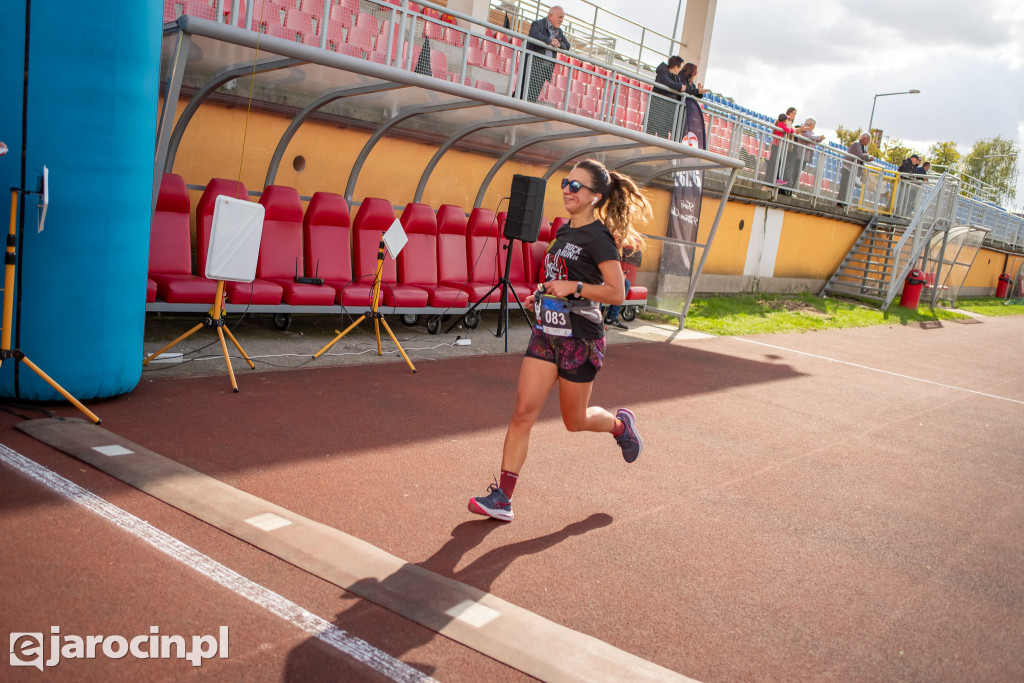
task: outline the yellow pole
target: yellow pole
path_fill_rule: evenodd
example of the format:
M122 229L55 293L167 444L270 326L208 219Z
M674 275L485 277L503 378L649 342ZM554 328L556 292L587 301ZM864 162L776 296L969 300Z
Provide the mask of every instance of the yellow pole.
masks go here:
M17 190L11 190L11 205L9 234L6 252L3 310L4 314L2 336L2 350L11 350L11 333L13 306L15 255L16 220L17 208ZM0 357L0 363L4 360Z

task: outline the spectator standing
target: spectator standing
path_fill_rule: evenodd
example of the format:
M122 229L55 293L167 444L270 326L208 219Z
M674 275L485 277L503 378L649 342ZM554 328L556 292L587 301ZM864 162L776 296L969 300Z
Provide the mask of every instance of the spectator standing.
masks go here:
M812 162L814 155L814 147L824 140L824 136L815 134L816 119L807 116L803 125L798 130L803 131L795 134L795 143L787 156L786 170L783 177L789 187L797 185L805 166Z
M897 169L899 173L920 173L920 157L916 154L912 154L911 156L903 161Z
M663 87L655 90L655 94L667 98L668 101L657 96L652 97L647 130L649 134L660 136L670 136L673 121L675 120L676 102L682 99L685 84L680 73L683 67L683 61L681 57L674 55L657 67L655 81Z
M536 102L544 83L550 81L554 66L553 60L557 53L545 46L566 50L570 50L570 44L560 28L564 20L564 9L559 6L552 6L546 17L532 22L528 36L544 44L540 45L531 42L527 43L527 49L548 58L539 59L531 57L528 64L529 82L521 90L525 89L528 102Z
M783 141L791 140L794 134L804 132L804 127L794 128L791 124L791 120L795 115L796 109L791 107L787 112L779 115L776 120L773 133L766 180L771 183L784 186L788 181L780 176L780 165L787 152L786 147L788 143ZM791 194L786 190L781 190L780 194Z
M859 168L866 162L874 161L874 157L867 152L871 138L868 133L864 132L857 141L853 142L848 148L847 153L856 158L852 160L848 159L843 160L840 185L837 202L838 206L845 207L850 199L850 181L854 173L860 174Z
M702 98L709 90L703 87L702 83L694 83L693 79L695 78L697 70L696 64L692 63L686 63L681 70L680 75L684 84L686 94L690 95L697 98Z

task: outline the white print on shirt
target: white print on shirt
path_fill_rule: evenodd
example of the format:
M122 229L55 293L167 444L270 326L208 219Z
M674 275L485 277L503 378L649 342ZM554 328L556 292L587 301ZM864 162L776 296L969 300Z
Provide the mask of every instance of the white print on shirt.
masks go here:
M583 248L575 244L564 244L559 250L550 254L546 262L546 280L548 281L569 279L568 274L568 266L566 260L578 261Z

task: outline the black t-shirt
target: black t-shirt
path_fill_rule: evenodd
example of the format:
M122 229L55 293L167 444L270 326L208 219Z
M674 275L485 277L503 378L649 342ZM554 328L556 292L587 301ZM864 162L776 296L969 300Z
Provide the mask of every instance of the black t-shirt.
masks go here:
M586 284L602 284L604 280L599 267L603 261L619 261L619 253L613 236L603 222L598 220L577 228L570 227L567 223L560 226L544 257L544 281L561 280L580 281ZM580 305L580 301L574 301L571 316L573 338L595 339L604 337L603 320L598 302L582 300L585 305Z

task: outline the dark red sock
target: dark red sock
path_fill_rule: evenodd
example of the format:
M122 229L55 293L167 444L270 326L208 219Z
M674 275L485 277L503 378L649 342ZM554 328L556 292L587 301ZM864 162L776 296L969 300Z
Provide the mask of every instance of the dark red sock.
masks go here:
M500 482L499 486L508 498L511 499L515 487L519 476L518 474L503 470L501 470L500 477Z
M613 437L621 436L624 432L626 427L624 422L616 417L615 420L615 426L612 431Z

